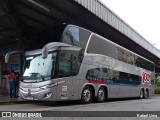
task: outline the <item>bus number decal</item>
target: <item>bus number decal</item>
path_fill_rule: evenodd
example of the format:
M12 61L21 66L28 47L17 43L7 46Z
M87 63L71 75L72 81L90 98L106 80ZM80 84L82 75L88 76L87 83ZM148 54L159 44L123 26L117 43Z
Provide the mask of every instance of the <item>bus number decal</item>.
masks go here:
M143 84L147 82L149 82L147 83L151 82L151 73L143 72L142 75L142 84Z
M62 91L65 92L67 91L67 86L62 86Z

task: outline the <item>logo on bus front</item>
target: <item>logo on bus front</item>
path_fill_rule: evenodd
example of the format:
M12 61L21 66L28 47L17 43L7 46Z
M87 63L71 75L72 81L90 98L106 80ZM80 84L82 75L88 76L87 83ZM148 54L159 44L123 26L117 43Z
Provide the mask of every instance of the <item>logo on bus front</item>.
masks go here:
M25 87L32 87L32 84L30 83L25 85L27 86Z
M143 72L142 75L142 84L146 83L150 83L151 85L151 73Z

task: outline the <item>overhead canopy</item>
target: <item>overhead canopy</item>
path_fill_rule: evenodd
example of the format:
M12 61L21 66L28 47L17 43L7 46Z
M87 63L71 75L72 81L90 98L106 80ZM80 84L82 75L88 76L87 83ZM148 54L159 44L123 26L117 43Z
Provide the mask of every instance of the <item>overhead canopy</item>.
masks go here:
M128 49L149 59L157 64L160 64L160 51L153 46L121 19L105 6L97 0L0 0L0 49L4 51L10 50L12 46L13 49L20 47L21 42L23 44L22 48L26 50L30 50L37 46L34 44L41 43L45 44L48 42L55 42L50 40L49 41L54 26L65 23L75 24L95 32Z

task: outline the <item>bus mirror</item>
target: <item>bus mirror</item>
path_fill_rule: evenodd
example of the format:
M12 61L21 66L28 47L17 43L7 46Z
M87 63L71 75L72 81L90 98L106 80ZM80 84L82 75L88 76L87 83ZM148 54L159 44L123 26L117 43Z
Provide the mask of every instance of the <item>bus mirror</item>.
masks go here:
M26 67L28 70L30 66L30 62L32 61L26 61Z
M7 53L6 52L5 59L5 63L8 63L10 56L10 55L18 53L23 53L23 51L11 51Z
M5 56L5 63L8 63L10 54L7 53Z
M52 42L47 44L42 48L42 57L43 59L47 58L49 50L50 50L54 49L52 50L56 49L55 50L60 47L67 47L72 46L64 43L56 42Z
M84 50L82 48L79 53L79 57L80 61L82 61L84 56Z

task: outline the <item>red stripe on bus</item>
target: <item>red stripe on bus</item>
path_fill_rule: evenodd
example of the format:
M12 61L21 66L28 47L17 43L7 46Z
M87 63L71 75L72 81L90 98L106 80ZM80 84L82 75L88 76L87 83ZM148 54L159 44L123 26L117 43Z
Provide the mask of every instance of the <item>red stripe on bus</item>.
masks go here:
M88 80L89 83L98 84L107 84L107 82L100 81L94 80Z

